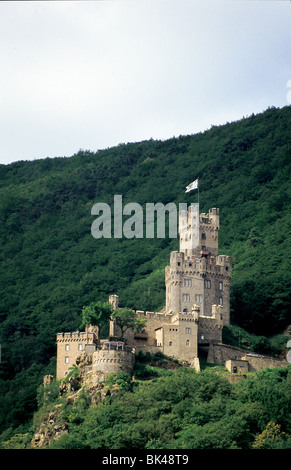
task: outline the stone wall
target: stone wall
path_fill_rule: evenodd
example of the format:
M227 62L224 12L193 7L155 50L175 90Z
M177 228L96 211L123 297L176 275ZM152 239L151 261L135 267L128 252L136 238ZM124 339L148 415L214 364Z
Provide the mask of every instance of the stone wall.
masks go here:
M220 343L222 340L222 321L221 321L214 317L204 317L200 316L198 325L198 342L201 346L201 344L207 344L211 342L211 341L215 341Z
M163 348L160 346L149 346L146 345L142 346L138 346L134 348L137 357L140 352L145 355L147 353L148 353L153 356L154 355L157 353L163 353Z
M260 355L255 353L249 353L245 350L221 343L210 343L209 350L207 360L209 363L225 365L227 361L247 361L248 363L248 371L258 371L263 370L266 368L274 368L287 367L288 363L286 360L276 358L269 356ZM228 362L228 365L232 363Z
M265 356L251 353L242 357L242 359L248 361L249 367L249 371L257 371L262 370L266 368L276 368L287 367L289 363L285 360L274 358L275 357Z
M197 342L198 330L198 326L195 314L179 314L179 349L178 354L174 357L182 361L191 361L198 356L198 346ZM164 354L167 354L166 350Z
M207 360L208 363L224 365L227 360L232 359L242 359L242 357L246 355L246 350L245 350L228 345L221 343L210 343L209 350Z
M93 353L92 358L92 372L100 371L108 374L115 373L122 371L132 374L134 366L135 360L135 355L132 351L116 350L110 349L112 350L98 350Z
M189 314L185 314L180 316L179 324L163 325L163 353L169 357L173 357L182 361L190 361L197 357L197 323L193 321L193 316Z

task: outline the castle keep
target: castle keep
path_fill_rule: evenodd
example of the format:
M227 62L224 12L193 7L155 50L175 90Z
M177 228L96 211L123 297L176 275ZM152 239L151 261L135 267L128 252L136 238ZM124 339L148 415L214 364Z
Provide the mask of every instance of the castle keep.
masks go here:
M85 332L61 333L57 334L57 378L64 377L82 352L93 354L93 363L101 369L116 372L124 367L120 361L120 347L124 357L122 361L133 366L132 355L136 355L139 351L155 353L159 351L166 355L182 361L199 370L199 355L208 351L211 344L222 342L222 325L229 325L229 297L231 274L231 260L228 256L218 255L219 209L213 208L207 213L199 214L199 204L192 204L187 210L179 213L179 250L171 253L169 266L165 267L166 304L163 310L157 313L140 311L136 312L138 317L146 317L147 321L142 334L129 329L125 333L125 344L120 342L121 331L114 321L110 320L110 339L101 341L101 349L95 349L99 333L90 326ZM117 295L110 295L109 300L115 310L119 308Z

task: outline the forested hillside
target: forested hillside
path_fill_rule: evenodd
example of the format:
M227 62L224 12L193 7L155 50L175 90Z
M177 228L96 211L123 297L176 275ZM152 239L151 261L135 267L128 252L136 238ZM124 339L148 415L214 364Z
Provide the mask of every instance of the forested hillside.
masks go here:
M154 310L164 306L164 269L169 260L170 251L178 249L178 239L113 239L94 239L91 234L91 225L95 217L91 215L91 208L95 202L104 202L112 206L114 195L123 195L123 203L136 202L145 207L146 202L188 202L197 202L196 191L185 194L185 186L199 176L200 212L207 212L210 207L220 207L221 228L219 237L220 253L230 255L234 262L231 292L231 321L251 333L268 337L281 332L290 324L290 203L291 107L280 109L272 108L259 115L253 115L240 121L212 128L206 132L167 140L122 144L116 147L95 152L81 150L71 158L51 158L0 166L0 218L1 224L0 281L0 341L2 352L2 361L0 365L0 390L1 398L0 431L23 424L36 408L36 391L45 373L55 373L56 333L62 331L74 331L81 325L81 307L95 300L107 300L109 294L119 294L121 305L141 309Z

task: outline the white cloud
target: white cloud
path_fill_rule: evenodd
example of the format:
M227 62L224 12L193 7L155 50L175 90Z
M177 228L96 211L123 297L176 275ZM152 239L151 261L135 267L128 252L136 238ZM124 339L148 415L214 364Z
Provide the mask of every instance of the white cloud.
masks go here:
M262 111L269 106L283 106L288 104L286 82L291 78L290 61L290 29L291 7L288 2L239 0L235 1L156 0L120 1L41 2L0 2L0 162L65 155L70 156L81 148L94 150L115 145L120 142L135 141L197 132L215 124L238 119L244 115Z

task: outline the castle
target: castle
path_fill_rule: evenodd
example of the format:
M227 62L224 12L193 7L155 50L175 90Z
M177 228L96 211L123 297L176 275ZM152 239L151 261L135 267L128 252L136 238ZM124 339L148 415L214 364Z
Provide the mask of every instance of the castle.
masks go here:
M222 344L222 327L230 324L230 286L232 271L232 265L230 257L218 254L219 208L211 208L207 214L199 212L199 204L191 204L186 211L179 212L179 251L172 252L170 256L170 264L165 268L166 306L159 312L136 311L137 317L145 317L147 321L142 333L129 329L125 332L124 341L120 341L121 331L114 320L110 319L109 339L100 341L101 347L97 349L98 331L92 326L86 328L85 332L61 333L57 334L57 379L64 377L80 355L84 353L91 356L90 363L91 370L113 373L122 370L129 372L133 369L135 356L141 351L153 354L159 352L185 363L199 371L200 367L199 358L204 357L211 363L225 364L231 372L252 370L250 355L246 356L246 350ZM117 295L109 295L109 301L115 310L119 308L119 299ZM259 355L252 355L258 365Z
M222 327L229 324L229 296L231 273L231 261L229 257L218 254L219 209L214 208L209 210L208 214L199 214L199 204L192 204L187 210L179 213L179 238L180 250L172 252L170 256L170 265L165 267L166 305L163 311L157 313L145 312L147 321L144 333L136 333L131 330L127 331L126 344L131 345L137 351L161 351L166 355L188 363L197 369L199 368L199 347L207 348L212 341L222 342ZM110 336L117 337L121 334L115 323L110 321ZM109 301L118 309L118 296L110 296ZM144 311L137 311L138 317L144 316Z

